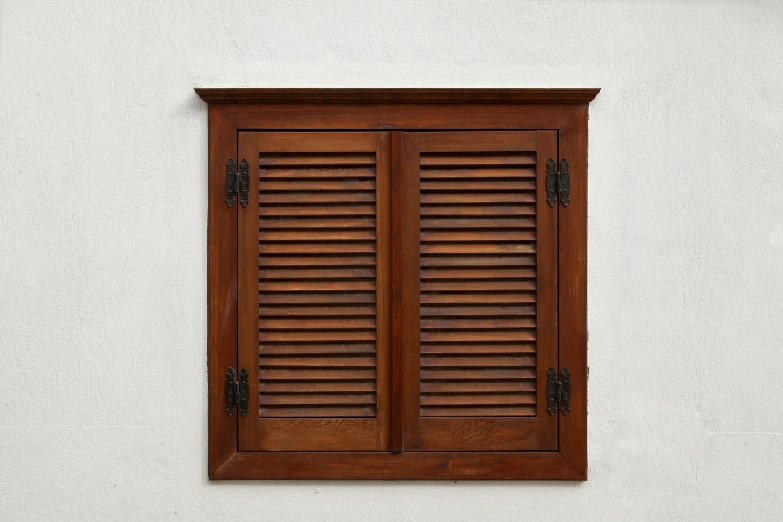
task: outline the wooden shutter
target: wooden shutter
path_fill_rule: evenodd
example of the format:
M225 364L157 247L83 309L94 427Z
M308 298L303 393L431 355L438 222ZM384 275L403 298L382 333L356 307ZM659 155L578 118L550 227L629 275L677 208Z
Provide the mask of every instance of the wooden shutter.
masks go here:
M557 368L557 209L546 202L546 162L557 157L557 136L555 131L524 132L454 132L404 133L402 146L401 223L403 335L405 397L404 450L443 451L545 450L557 448L557 417L548 415L546 404L546 369Z
M238 214L238 277L239 365L249 371L251 386L249 414L240 420L239 445L243 450L325 451L370 451L387 449L389 428L390 265L389 134L381 132L252 132L239 135L239 156L250 162L250 205Z

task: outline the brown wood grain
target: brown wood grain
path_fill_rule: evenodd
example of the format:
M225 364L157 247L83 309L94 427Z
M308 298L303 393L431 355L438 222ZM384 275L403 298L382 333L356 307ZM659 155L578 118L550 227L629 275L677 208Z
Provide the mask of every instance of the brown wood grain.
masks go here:
M501 205L494 205L488 204L480 205L443 205L424 207L421 210L421 216L444 216L457 217L480 216L497 216L505 218L520 215L535 215L537 209L532 201L526 204L512 205L507 204Z
M240 217L240 352L251 376L250 414L241 420L240 448L250 451L306 450L311 451L388 450L390 415L390 218L389 133L319 133L241 132L240 149L249 160L251 183L250 203ZM285 444L296 439L300 442L287 448ZM310 176L323 170L328 176Z
M354 167L358 165L362 166L375 164L375 155L370 153L332 154L322 153L324 154L296 154L292 155L272 154L265 154L259 159L260 163L263 167L277 167L284 166L289 167L293 166L302 168L306 168L315 166ZM327 172L331 172L330 168Z
M422 343L421 348L421 354L428 354L499 354L512 353L516 354L535 353L536 349L535 342L530 342L522 343L518 342L512 343L495 342L478 344L474 343L461 343Z
M262 352L260 365L265 368L284 367L295 369L302 367L316 367L320 368L337 367L343 368L366 367L374 368L376 364L376 358L373 356L368 356L346 355L342 357L315 357L309 354L303 354L299 357L293 356L274 356Z
M320 179L328 181L333 178L341 178L350 177L359 180L366 180L366 178L375 178L375 170L366 166L349 165L351 166L337 165L332 168L322 167L316 170L314 169L307 174L307 178L313 181ZM261 180L275 180L284 181L293 179L302 179L302 174L301 169L297 167L287 167L277 166L277 168L264 168L260 173Z
M466 425L463 419L453 418L432 418L422 419L421 428L422 450L432 449L436 450L445 445L456 451L487 451L488 447L495 451L521 451L537 449L536 432L537 420L533 418L513 417L488 417L473 419L470 425Z
M342 158L362 157L369 164L376 164L375 152L377 148L378 138L375 133L365 132L331 132L327 133L319 132L311 132L307 133L268 133L261 135L258 144L259 152L269 152L276 156L261 156L261 162L265 163L269 158L274 158L284 162L293 161L303 153L313 153L318 157L331 157L338 161ZM294 156L287 156L283 153L294 153ZM325 153L336 153L333 157ZM373 154L356 154L360 152L371 153Z
M354 179L346 180L332 180L321 178L314 180L309 180L305 178L292 179L288 178L282 181L263 181L259 183L259 190L263 192L268 191L357 191L361 190L368 191L375 191L375 184L374 180L359 180ZM343 173L348 176L352 175L351 171L344 170ZM272 169L263 169L267 171Z
M502 279L506 280L536 278L536 270L532 268L471 268L472 269L464 270L459 270L448 268L424 268L421 272L421 280L427 280L460 279Z
M238 129L318 130L353 130L357 129L390 130L427 130L438 129L461 130L502 130L518 128L537 129L557 129L567 121L583 104L563 105L548 104L530 105L476 104L448 105L398 104L362 104L358 103L301 105L293 104L215 104L219 111Z
M213 477L219 479L285 479L308 480L324 479L359 480L432 480L436 479L467 480L585 480L584 473L575 469L559 452L549 451L488 452L470 451L466 452L414 452L398 454L378 452L241 452L234 455Z
M314 205L302 205L300 200L298 205L276 204L268 204L258 209L259 218L271 217L292 216L306 218L344 217L371 216L375 216L375 207L371 204L354 204L336 209L332 206Z
M522 230L488 230L484 231L466 230L455 231L438 229L422 231L421 236L421 242L490 242L523 241L536 241L536 236L535 231L530 230L526 231Z
M475 166L475 160L482 160L493 163L502 158L502 163L510 161L514 164L527 164L535 162L535 155L528 152L536 150L536 132L473 132L464 134L451 132L431 132L423 133L419 138L422 155L422 165L427 165L426 153L434 153L433 156L443 158L460 157L462 161L466 161ZM498 152L496 151L521 152L527 152L527 154L494 154L489 158L464 153L483 152ZM447 155L436 153L442 153L448 151Z
M364 317L376 317L376 310L375 306L369 305L358 306L342 305L329 307L288 306L286 308L259 306L259 317L271 316L278 317L295 317L299 319L304 319L317 318L322 316L335 317L349 316L353 318ZM300 320L300 324L304 324Z
M524 315L502 315L519 311L520 303L557 302L557 283L537 271L541 262L554 264L544 270L545 275L556 270L557 233L551 226L557 211L541 204L539 185L546 173L540 169L539 137L544 137L544 149L556 148L556 134L537 132L440 132L420 134L421 150L419 160L420 171L460 167L459 174L478 168L483 176L428 177L420 183L420 210L424 225L420 234L420 257L428 263L420 268L420 301L426 312L420 320L420 407L420 427L430 435L422 450L455 450L463 446L452 446L454 432L480 434L488 424L481 419L500 416L536 418L525 433L506 429L495 431L482 448L478 434L472 441L472 449L556 449L556 440L544 440L540 448L537 434L556 424L556 420L542 418L538 398L547 380L537 378L537 327L556 331L556 316L538 316L537 307L530 306ZM437 309L480 307L485 313L477 317L451 316L441 310L440 316L432 318ZM530 203L531 217L517 218L520 203ZM536 175L508 174L535 164ZM556 342L545 345L544 350L556 356ZM527 227L508 227L509 222L526 221ZM463 209L486 208L490 211L466 213ZM467 261L457 266L451 261L456 258ZM451 216L442 209L460 209ZM479 265L470 264L474 257L482 259ZM494 172L504 172L504 177L491 177ZM475 220L478 225L469 228L464 225ZM429 218L433 209L438 212L438 218ZM513 386L529 388L525 391L516 391ZM505 226L492 226L495 219ZM440 344L450 348L438 351ZM497 310L488 316L488 308ZM492 351L498 344L500 353ZM508 256L523 253L527 256Z
M405 315L403 311L403 274L405 266L404 253L405 240L402 233L404 221L402 209L404 205L405 190L402 172L403 156L402 132L392 132L390 143L390 186L392 211L390 215L391 249L391 325L392 329L391 342L391 413L390 450L394 453L401 453L404 449L405 387L404 370L406 353L404 349L405 323Z
M258 266L259 251L257 210L259 206L259 194L258 185L259 175L257 133L240 132L238 140L240 160L247 159L249 167L249 191L247 207L239 207L238 214L238 238L237 253L238 275L238 354L240 367L247 369L250 388L248 406L248 416L238 418L239 424L239 451L257 449L255 444L259 404L258 395L259 366L258 361L258 314L256 313L259 308Z
M304 354L331 354L329 355L349 353L354 354L375 353L375 343L326 343L320 342L312 345L302 344L293 345L287 344L281 344L265 343L260 346L260 354L279 354L283 355ZM323 307L322 311L327 310Z
M379 89L320 88L194 88L195 92L207 103L234 103L239 104L258 103L267 104L290 103L311 105L320 104L358 103L367 104L390 103L446 104L450 105L470 103L515 104L534 103L575 104L585 104L593 100L600 90L596 88L526 89L505 88L497 89L444 89L440 88L416 89L385 88Z
M401 297L395 304L402 310L399 323L400 333L398 340L402 347L403 427L404 451L418 450L420 446L420 433L419 429L420 407L419 374L420 370L419 349L420 342L419 289L420 254L419 189L419 134L405 133L401 137L402 145L399 160L399 181L398 196L394 201L399 204L395 210L399 215L398 223L400 238L396 244L400 252L398 270L401 289Z
M421 330L458 329L487 329L510 328L536 328L536 320L532 318L514 316L510 318L505 318L449 319L421 319ZM503 316L507 314L499 311L495 311L494 316ZM498 307L502 310L507 310L507 307Z
M423 368L454 367L473 367L478 366L486 368L507 367L514 368L535 366L536 360L535 356L529 355L487 355L483 354L479 355L461 356L456 356L440 354L436 356L421 356L421 364Z
M372 451L376 450L378 429L376 419L366 418L307 419L295 418L270 418L264 419L262 429L258 429L259 445L267 451L274 452L286 452L297 451L318 452L341 451L345 446L345 438L349 437L356 451Z
M555 131L538 131L537 178L537 238L536 242L537 246L537 326L536 330L537 346L537 370L538 394L537 407L539 421L536 427L536 436L540 450L557 450L558 420L556 416L550 416L547 411L546 381L548 367L558 368L558 312L557 308L558 290L558 218L557 207L550 207L547 201L546 182L546 168L548 160L557 156L557 136Z
M454 229L459 230L464 229L487 228L495 229L502 228L509 228L520 229L535 228L536 224L535 218L527 217L498 218L490 219L455 217L457 218L425 218L421 219L421 228L424 229L434 228L439 229Z
M478 294L480 293L461 294L457 293L435 294L426 294L421 296L421 304L462 304L473 305L477 303L488 304L501 304L532 303L536 302L536 292L514 293L505 293L495 292Z
M220 470L237 451L237 411L229 417L225 410L225 372L230 367L237 370L237 203L231 208L226 207L225 192L226 163L230 157L237 163L237 130L215 107L209 107L208 202L208 304L208 321L207 330L209 395L208 408L209 417L208 472L210 478L218 478Z
M375 279L376 275L376 271L373 267L351 268L324 268L318 267L314 269L302 268L279 268L271 269L267 268L259 270L259 278L270 279L342 279L349 278L360 279L364 278L371 279Z
M586 479L586 224L587 104L599 90L513 90L199 89L199 95L209 102L209 474L211 479L257 478L320 479ZM249 208L258 210L242 227L240 205L225 207L225 161L242 159L239 130L313 130L308 133L275 132L245 147L253 184ZM251 356L251 409L246 421L224 413L224 366L241 367ZM572 404L570 414L546 415L542 380L549 365L571 369ZM546 156L568 158L571 169L571 204L549 208L543 195ZM268 253L242 268L238 234ZM243 296L255 293L257 299L245 323L236 308ZM455 409L482 424L466 425ZM429 130L416 138L399 130ZM554 244L543 241L554 230L560 241ZM253 348L239 337L256 336ZM238 432L238 426L256 434L247 438ZM557 294L552 301L547 294L553 284ZM387 168L386 189L379 173Z
M366 266L375 267L375 256L346 256L332 255L323 257L301 256L291 256L284 256L264 257L259 260L259 267L278 267L282 266L289 267L307 267L314 266L318 267L345 266Z
M535 201L535 195L527 192L513 193L500 192L488 193L475 193L423 192L420 197L423 204L451 204L458 205L462 204L495 203L531 203Z
M387 132L376 133L375 149L376 153L376 227L375 232L377 237L376 260L376 288L377 360L376 429L377 441L376 450L387 451L391 449L392 403L392 319L391 315L392 297L391 280L392 276L391 255L392 246L391 231L391 133Z
M587 132L588 114L586 108L573 116L559 132L559 142L560 158L568 158L571 181L570 186L570 204L566 208L558 203L560 245L559 286L560 346L559 360L561 368L566 367L570 370L571 407L568 415L559 415L560 428L559 441L559 450L575 469L583 475L587 473L587 235Z
M480 180L484 178L491 178L504 180L509 179L513 179L536 178L536 172L535 157L531 157L531 164L519 165L513 165L509 168L505 167L494 167L463 169L461 168L432 168L426 169L421 172L421 180L428 180L445 178L456 179L460 179L471 178Z
M510 179L494 180L472 180L468 181L461 179L454 181L445 180L441 178L421 182L421 190L425 192L430 191L439 191L443 192L454 191L461 191L473 193L479 191L517 191L536 190L535 180L531 179L522 179L521 176L519 180Z

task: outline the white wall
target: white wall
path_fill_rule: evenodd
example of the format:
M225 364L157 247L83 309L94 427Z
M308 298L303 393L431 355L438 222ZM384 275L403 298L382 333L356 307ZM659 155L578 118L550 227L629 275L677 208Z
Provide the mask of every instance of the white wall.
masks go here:
M674 520L783 520L783 34L781 2L533 2L502 0L372 1L116 0L112 2L3 0L0 15L0 520L268 520L337 521ZM589 250L589 481L585 483L207 482L206 338L207 108L191 90L196 86L494 87L598 86L603 89L590 111Z

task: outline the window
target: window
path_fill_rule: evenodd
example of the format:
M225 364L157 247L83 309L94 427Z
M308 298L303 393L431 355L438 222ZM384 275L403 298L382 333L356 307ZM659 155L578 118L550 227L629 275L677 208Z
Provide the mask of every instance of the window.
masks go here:
M586 476L586 243L587 105L599 90L339 90L196 89L209 106L209 476L213 479L545 479L584 480Z

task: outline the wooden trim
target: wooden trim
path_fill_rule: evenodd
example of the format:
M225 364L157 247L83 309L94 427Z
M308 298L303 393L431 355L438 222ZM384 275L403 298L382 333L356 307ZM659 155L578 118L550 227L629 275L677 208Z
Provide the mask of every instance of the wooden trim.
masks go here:
M213 104L236 128L244 130L471 130L558 129L579 110L583 108L584 104L557 105L553 104L461 104L452 105L440 104L366 104L356 103L334 104Z
M394 88L365 89L361 88L303 88L299 89L259 88L195 88L195 92L207 103L226 103L243 104L254 103L269 104L292 103L319 104L350 103L372 104L391 103L422 104L461 104L468 103L481 104L485 103L502 104L586 104L593 100L600 90L599 88L524 88L496 89L492 88L470 89L432 88L416 89Z
M403 368L404 354L402 340L404 336L403 295L402 279L403 261L402 253L404 244L402 235L403 217L401 212L391 212L391 268L392 274L391 285L391 295L392 303L391 310L392 326L391 349L391 408L392 412L391 425L391 452L400 453L404 448L404 389ZM402 132L396 131L391 133L391 176L390 183L392 208L402 208L404 193L403 188L402 165L403 151Z
M376 379L377 393L376 397L377 441L377 451L388 451L390 447L390 435L393 411L392 406L392 369L391 308L392 304L391 287L391 252L392 248L391 239L391 132L379 132L375 137L377 141L373 150L376 154L376 233L377 239L376 262L376 323L377 327L376 342Z
M517 151L537 151L537 133L521 131L509 132L499 132L495 131L485 132L464 132L446 131L444 132L424 132L419 134L420 152L440 152L455 149L465 153L476 152Z
M558 446L558 417L549 415L547 408L547 372L550 367L557 368L558 364L558 265L558 209L549 206L547 199L546 179L547 163L550 158L557 160L557 131L537 131L537 147L536 151L537 165L536 225L537 239L536 243L537 295L536 304L537 308L536 353L538 393L537 402L537 412L539 421L536 436L539 450L556 450Z
M587 464L586 241L587 103L595 97L599 89L195 89L209 104L208 314L209 444L208 470L210 479L496 479L513 480L528 479L585 480ZM402 130L539 130L537 139L558 132L560 156L569 158L571 177L571 203L567 208L557 204L559 227L559 366L571 369L571 413L558 416L557 446L546 442L545 446L559 451L431 452L410 451L418 447L418 308L406 304L418 296L418 277L406 282L412 263L418 265L418 211L414 224L406 210L391 212L391 355L392 362L390 440L377 440L392 452L302 452L280 451L252 452L238 450L238 412L230 417L225 413L224 396L225 370L230 366L238 370L237 349L237 221L238 201L232 209L225 206L225 163L230 156L238 163L238 130L392 130L385 146L392 158L391 187L391 209L418 208L418 175L414 181L403 171L411 150L404 150ZM540 440L553 435L547 430L536 432ZM410 396L416 397L416 405L404 402ZM428 139L437 140L435 131ZM410 356L416 350L415 362Z
M416 450L420 447L420 309L420 214L419 135L415 133L404 133L402 137L402 154L399 196L396 200L399 204L395 210L400 215L401 227L398 231L401 237L398 244L401 265L399 269L401 290L401 300L397 304L401 309L401 334L398 340L402 346L403 390L403 434L405 451Z
M368 452L238 452L211 478L225 480L247 479L304 480L336 479L343 480L438 480L585 480L585 474L576 468L558 452L413 452L400 454Z
M237 368L237 203L231 208L226 207L225 194L226 161L230 158L236 159L237 149L237 130L216 108L209 108L208 210L208 361L209 415L208 468L210 478L217 478L219 469L237 452L237 413L230 417L226 414L224 393L225 373L229 367Z
M258 323L259 295L258 291L259 271L258 263L259 253L259 228L258 219L259 197L259 153L260 133L243 132L238 135L238 164L245 158L249 163L249 184L248 207L241 207L237 195L238 233L237 255L238 275L237 293L238 333L238 367L247 369L249 376L250 390L248 404L248 416L238 416L239 430L239 439L238 444L240 450L259 450L259 392L258 387L259 377L259 344Z
M378 133L370 132L355 133L347 132L332 132L322 133L317 132L299 133L265 133L259 137L257 153L301 153L314 152L321 153L332 152L337 153L346 151L357 152L367 152L376 153L378 146Z
M558 201L559 215L559 268L560 368L567 367L570 372L571 408L568 415L560 415L559 450L577 471L586 474L587 466L587 245L587 108L576 114L559 132L559 145L560 157L568 159L570 176L570 205L564 208Z
M377 418L351 418L329 419L328 423L321 418L287 418L253 417L249 415L248 421L254 425L253 438L248 445L242 444L249 451L301 451L305 452L322 451L344 451L346 444L346 434L350 436L352 449L358 451L375 451L378 447L379 434Z

